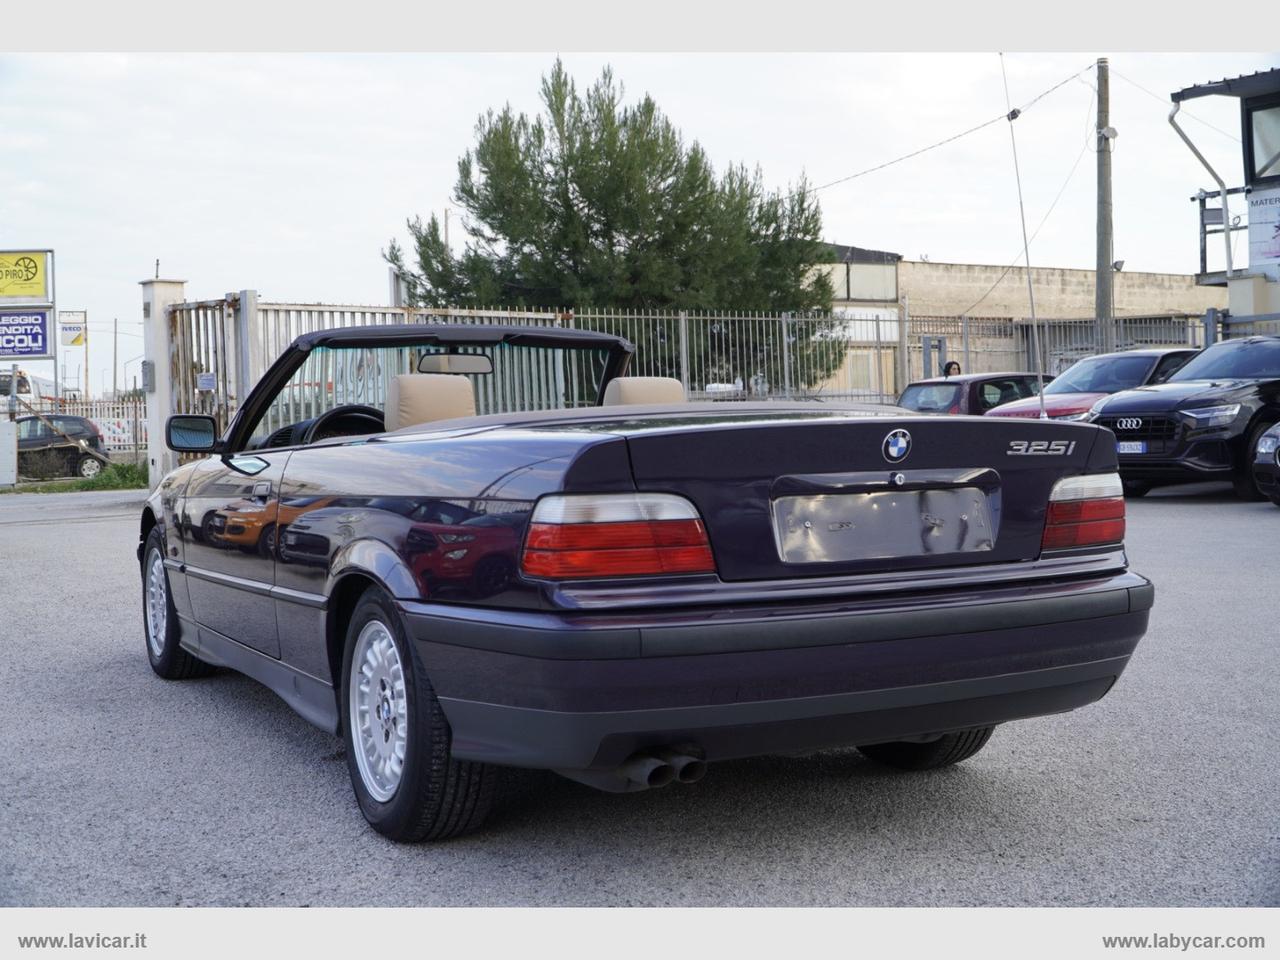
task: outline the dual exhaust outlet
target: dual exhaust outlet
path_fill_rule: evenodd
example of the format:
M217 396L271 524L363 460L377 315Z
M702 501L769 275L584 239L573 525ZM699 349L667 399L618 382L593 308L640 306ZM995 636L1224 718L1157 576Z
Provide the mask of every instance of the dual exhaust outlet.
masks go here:
M675 747L641 752L634 755L619 768L619 772L626 780L631 789L647 789L665 786L673 782L689 784L699 781L705 775L707 765L704 759L680 748Z

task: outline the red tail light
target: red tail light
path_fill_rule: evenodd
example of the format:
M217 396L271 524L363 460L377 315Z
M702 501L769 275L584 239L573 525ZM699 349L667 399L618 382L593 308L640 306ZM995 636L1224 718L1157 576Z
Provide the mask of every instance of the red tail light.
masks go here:
M1066 478L1056 483L1050 496L1042 542L1042 551L1123 543L1125 529L1125 505L1121 481L1117 473Z
M680 497L666 494L637 493L543 497L534 510L522 557L522 570L528 576L553 579L573 579L715 572L714 560L702 521L692 503Z

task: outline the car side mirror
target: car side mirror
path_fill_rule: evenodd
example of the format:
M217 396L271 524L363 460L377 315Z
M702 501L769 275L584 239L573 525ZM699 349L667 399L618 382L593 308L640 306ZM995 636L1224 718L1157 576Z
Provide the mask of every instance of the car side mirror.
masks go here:
M218 444L218 436L217 423L213 417L202 415L174 415L167 418L165 433L166 443L169 448L176 452L206 453L214 451Z

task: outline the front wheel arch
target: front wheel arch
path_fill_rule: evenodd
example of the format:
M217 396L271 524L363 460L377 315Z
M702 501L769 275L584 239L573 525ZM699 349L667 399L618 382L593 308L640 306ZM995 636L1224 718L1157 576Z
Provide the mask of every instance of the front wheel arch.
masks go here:
M137 550L137 555L140 565L143 560L146 544L152 530L158 522L156 517L149 505L143 507L140 524L139 540Z

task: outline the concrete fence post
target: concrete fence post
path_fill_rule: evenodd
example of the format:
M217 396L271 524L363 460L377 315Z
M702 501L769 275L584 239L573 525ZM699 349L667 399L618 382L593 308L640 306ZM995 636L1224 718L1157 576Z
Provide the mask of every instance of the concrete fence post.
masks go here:
M898 329L898 339L895 392L898 396L905 388L910 379L909 367L908 341L909 334L908 327L910 322L908 297L904 294L901 298L899 306Z
M1209 308L1203 318L1203 346L1206 347L1213 345L1217 340L1218 336L1218 326L1220 314L1218 308Z
M678 317L679 348L680 354L680 377L685 397L688 398L690 389L690 365L688 335L688 315L686 311L680 311Z
M152 386L147 404L147 467L150 488L154 489L165 474L176 466L176 457L165 445L165 422L174 411L173 378L176 346L168 316L169 306L185 302L185 281L150 279L141 282L143 292L144 358L152 371Z
M239 407L256 381L265 371L262 340L260 334L261 329L258 319L258 294L256 290L241 290L238 295L234 315L235 367L234 394L235 408Z

